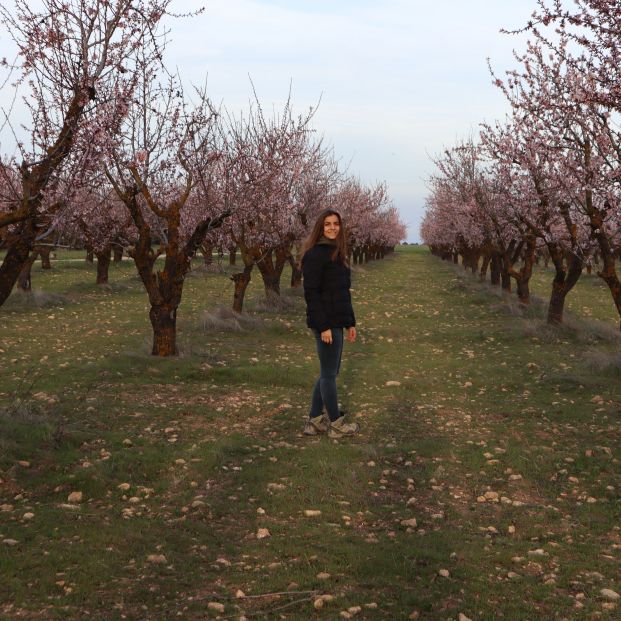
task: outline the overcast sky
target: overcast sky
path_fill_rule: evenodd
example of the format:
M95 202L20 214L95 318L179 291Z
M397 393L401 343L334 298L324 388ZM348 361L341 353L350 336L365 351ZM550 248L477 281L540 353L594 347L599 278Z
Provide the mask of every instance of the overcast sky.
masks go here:
M512 50L521 47L524 39L499 33L500 28L517 28L524 25L535 7L535 0L237 0L185 0L176 6L207 6L203 15L173 23L168 58L186 78L202 83L206 72L211 98L232 110L245 106L251 96L250 75L264 107L283 105L292 81L294 109L302 112L322 98L313 126L334 149L350 173L369 183L385 179L394 202L409 228L408 241L416 241L426 193L425 179L433 169L428 156L477 131L479 122L503 117L508 107L499 90L493 86L487 67L487 57L499 73L514 65Z
M203 84L207 75L210 98L233 112L246 107L252 95L250 77L264 109L283 107L291 82L294 112L302 113L322 99L313 121L314 129L332 146L343 167L366 183L386 180L394 202L408 226L408 241L417 241L426 193L425 180L434 168L428 158L477 131L479 122L503 117L508 107L499 90L493 86L487 65L488 57L497 73L514 65L512 50L524 46L522 37L500 34L500 28L518 28L526 24L537 0L174 0L172 9L180 12L206 6L202 15L172 21L167 63L178 68L185 81ZM5 35L0 40L0 57L14 54ZM10 92L0 92L2 107L10 106ZM4 148L12 137L1 136Z

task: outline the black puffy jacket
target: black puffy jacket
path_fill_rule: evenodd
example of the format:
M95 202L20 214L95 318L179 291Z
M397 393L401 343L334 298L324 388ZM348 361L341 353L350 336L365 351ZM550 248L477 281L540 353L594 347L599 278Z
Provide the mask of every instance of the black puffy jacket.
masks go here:
M304 291L307 308L307 326L321 332L331 328L347 328L355 326L355 317L351 302L350 288L351 284L351 272L347 266L331 259L335 246L320 242L306 252L302 260Z

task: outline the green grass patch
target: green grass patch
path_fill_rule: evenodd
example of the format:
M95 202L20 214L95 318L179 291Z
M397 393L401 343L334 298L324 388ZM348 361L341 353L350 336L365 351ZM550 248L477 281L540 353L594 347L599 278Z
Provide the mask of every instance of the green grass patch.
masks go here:
M109 285L95 285L95 267L84 262L82 253L60 251L51 271L33 268L34 295L13 294L0 310L3 324L0 433L0 618L103 619L334 619L351 607L361 606L355 618L373 619L457 619L460 613L477 620L616 619L620 606L602 596L601 589L620 590L621 456L618 318L608 292L596 276L583 276L568 298L566 326L548 327L544 320L552 273L540 267L533 278L534 303L527 309L510 296L431 256L425 248L406 247L385 260L353 269L353 297L359 324L359 341L346 345L339 381L342 405L362 423L361 435L339 443L300 435L318 368L314 342L305 325L301 292L282 291L285 304L267 307L258 273L247 293L247 314L241 321L227 310L232 300L231 265L201 268L199 260L186 282L178 320L180 357L162 360L151 357L147 298L131 262L111 266ZM334 597L316 609L312 603L323 593ZM207 605L215 602L225 605L223 614Z

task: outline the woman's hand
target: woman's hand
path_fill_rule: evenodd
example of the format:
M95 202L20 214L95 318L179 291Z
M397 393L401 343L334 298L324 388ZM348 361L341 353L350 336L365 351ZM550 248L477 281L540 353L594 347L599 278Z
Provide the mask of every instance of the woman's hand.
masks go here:
M352 343L355 342L357 334L356 329L353 325L352 327L347 328L347 340Z
M322 332L321 333L321 338L322 342L326 343L331 345L333 341L332 337L332 333L331 329L328 329Z

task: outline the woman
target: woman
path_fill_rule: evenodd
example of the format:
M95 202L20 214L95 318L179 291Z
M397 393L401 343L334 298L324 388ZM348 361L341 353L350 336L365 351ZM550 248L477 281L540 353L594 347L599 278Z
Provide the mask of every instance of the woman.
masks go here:
M327 209L320 214L309 236L302 247L302 267L308 327L312 329L315 336L320 365L320 376L314 386L309 417L303 431L306 436L328 431L329 437L336 438L355 434L359 429L358 423L346 421L338 406L336 377L339 372L345 328L349 342L354 342L356 338L355 318L351 302L350 289L351 283L350 270L347 264L347 251L345 235L340 214L333 210Z

